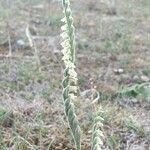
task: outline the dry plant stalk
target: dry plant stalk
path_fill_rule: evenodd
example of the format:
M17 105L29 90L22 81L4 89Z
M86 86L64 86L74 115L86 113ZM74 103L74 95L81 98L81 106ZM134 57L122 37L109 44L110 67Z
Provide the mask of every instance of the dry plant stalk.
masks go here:
M32 49L33 50L36 63L36 64L38 68L39 72L41 72L41 67L40 58L39 57L37 48L33 39L31 33L29 29L29 25L26 27L26 31L25 32L29 42L30 46Z

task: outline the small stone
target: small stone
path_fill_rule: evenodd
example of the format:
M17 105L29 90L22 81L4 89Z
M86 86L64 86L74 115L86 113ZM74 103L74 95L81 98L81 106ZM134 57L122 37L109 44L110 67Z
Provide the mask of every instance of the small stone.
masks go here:
M149 77L148 77L144 75L142 75L141 78L142 81L145 82L149 82L150 81Z
M118 75L123 73L125 71L121 68L117 69L114 69L114 73Z
M31 8L38 9L43 9L44 7L44 5L40 4L38 5L36 5Z
M134 76L133 77L134 82L135 81L139 81L139 77L140 76L136 75Z
M17 45L23 47L25 44L26 43L22 40L20 39L18 40L17 41Z

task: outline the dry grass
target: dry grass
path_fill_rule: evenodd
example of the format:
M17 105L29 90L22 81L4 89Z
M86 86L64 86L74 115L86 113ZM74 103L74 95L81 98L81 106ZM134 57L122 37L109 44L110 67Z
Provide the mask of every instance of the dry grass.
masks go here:
M0 55L7 54L9 50L9 46L7 42L7 23L9 20L9 30L11 35L12 53L13 58L0 57L0 149L4 150L9 149L31 150L33 149L46 150L50 149L55 150L74 150L73 139L71 138L63 111L61 96L61 91L62 67L59 36L61 24L58 19L62 18L61 9L61 3L57 1L52 2L42 1L31 1L33 5L31 5L27 2L17 0L12 2L8 9L3 8L8 7L3 0L0 9ZM101 95L101 104L106 112L101 114L104 118L104 129L107 139L104 145L104 149L127 149L132 150L137 149L148 150L149 140L149 97L146 102L144 97L137 97L136 100L128 97L124 98L116 96L116 92L121 86L125 87L129 85L146 82L150 81L149 33L150 17L149 4L149 0L138 0L124 1L116 0L116 7L111 11L107 4L101 5L100 1L82 0L78 1L72 0L73 15L75 19L77 46L77 71L79 75L79 82L82 92L92 88L93 85ZM83 134L83 140L82 142L83 150L90 150L91 129L93 112L88 107L88 102L82 98L80 104L76 104L79 108L78 115L82 124ZM24 31L28 22L32 28L34 40L39 51L42 73L38 72L31 48L30 48ZM22 47L16 43L21 39L26 44ZM115 73L114 69L123 69L123 73Z

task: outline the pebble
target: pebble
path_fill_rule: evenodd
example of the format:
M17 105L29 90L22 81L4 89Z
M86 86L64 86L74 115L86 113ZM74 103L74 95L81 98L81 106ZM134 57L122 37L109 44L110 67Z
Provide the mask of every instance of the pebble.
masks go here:
M114 69L114 73L118 75L124 73L124 70L121 68L117 69Z
M20 46L25 46L25 42L23 40L19 39L18 41L17 39L17 45Z
M133 77L134 82L135 81L139 81L139 77L140 76L136 75L134 76Z
M145 82L149 82L150 81L149 77L148 77L144 75L142 75L141 78L142 81Z

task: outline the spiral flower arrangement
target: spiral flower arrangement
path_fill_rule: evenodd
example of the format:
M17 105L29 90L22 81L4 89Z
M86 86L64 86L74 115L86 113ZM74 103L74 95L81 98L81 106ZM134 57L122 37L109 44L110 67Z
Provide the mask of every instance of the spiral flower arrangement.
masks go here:
M61 44L63 48L62 50L63 56L62 60L63 60L65 65L64 76L62 83L63 87L63 97L65 112L71 131L76 147L77 150L81 150L81 130L79 124L78 119L76 115L73 101L76 100L76 96L78 89L77 84L78 80L76 71L75 70L75 38L73 22L72 13L70 7L70 1L68 0L62 0L63 4L63 8L64 18L61 20L64 24L61 28L63 32L61 35L63 41ZM102 140L103 134L101 130L102 126L103 126L102 121L103 119L99 116L97 116L94 120L92 139L92 150L101 150L101 148L103 144Z
M92 133L92 150L102 150L102 148L101 148L103 145L103 141L102 140L104 137L102 130L103 124L102 125L103 118L98 115L94 118L93 128Z
M70 3L69 0L63 0L63 8L64 18L61 20L64 24L61 29L62 29L63 33L61 35L63 39L63 41L61 44L63 48L62 52L63 54L63 59L65 66L64 74L64 78L62 83L63 87L63 96L65 111L71 131L73 136L76 147L77 150L80 150L81 148L81 132L77 116L76 115L73 102L76 98L77 88L77 74L75 71L75 38L74 31L73 20L70 7Z

